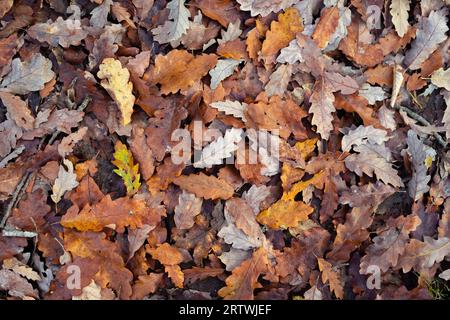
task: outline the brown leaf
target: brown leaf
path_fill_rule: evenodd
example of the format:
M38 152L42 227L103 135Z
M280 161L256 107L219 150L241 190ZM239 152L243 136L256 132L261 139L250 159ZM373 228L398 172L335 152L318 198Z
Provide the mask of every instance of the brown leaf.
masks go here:
M213 176L208 176L201 172L197 176L196 174L192 174L188 176L182 176L176 177L172 182L177 185L182 189L194 194L198 197L206 199L213 199L211 200L220 199L228 199L232 197L234 192L234 188L226 182L217 178Z
M270 29L266 34L266 38L262 45L261 56L266 65L274 63L277 55L280 50L288 45L290 41L294 39L297 33L301 32L303 29L302 21L298 11L294 8L288 8L285 12L278 15L278 21L272 21Z
M156 225L165 213L163 209L159 208L149 208L143 199L125 197L112 200L109 194L107 195L97 203L93 205L87 204L80 209L76 204L72 206L62 218L60 223L67 228L74 228L80 231L101 231L104 227L109 227L119 232L124 233L125 227L136 228L142 227L145 225Z
M30 109L28 107L26 102L22 100L18 97L8 93L4 92L0 92L0 98L5 106L10 117L20 127L26 130L30 130L34 128L35 119L31 113Z
M217 57L213 54L199 56L195 57L186 51L180 50L172 50L166 56L158 55L155 60L155 65L151 72L151 76L150 76L152 83L156 83L161 84L161 94L176 93L180 90L184 91L193 85L209 72L217 63Z
M343 299L344 297L344 288L343 288L339 273L333 269L332 265L328 262L325 260L319 257L318 262L319 266L319 270L322 271L322 282L324 283L329 282L331 291L333 291L338 299Z
M201 212L202 202L203 202L201 198L197 198L194 194L189 193L183 190L184 191L180 194L177 206L175 207L175 211L174 220L177 228L182 229L189 229L193 226L195 222L194 220L196 215L197 215Z
M262 247L254 252L251 258L245 261L239 266L234 269L231 276L228 277L225 281L227 286L218 291L218 295L224 299L243 300L249 300L254 298L254 289L262 287L257 278L262 274L268 272L268 265L269 263L267 253Z
M328 44L331 37L334 33L338 27L339 15L339 9L335 6L325 8L322 10L320 19L316 26L316 27L312 35L312 37L317 43L320 48L325 48Z

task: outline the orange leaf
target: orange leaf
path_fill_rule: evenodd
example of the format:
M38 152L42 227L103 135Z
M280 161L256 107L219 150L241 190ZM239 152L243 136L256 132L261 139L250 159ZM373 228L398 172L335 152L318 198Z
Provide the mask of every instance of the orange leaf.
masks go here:
M270 29L266 34L266 38L262 45L261 54L264 60L265 64L270 64L275 62L276 56L280 50L288 45L290 41L294 39L297 33L303 31L302 21L298 11L294 8L288 8L285 12L278 15L278 21L272 21Z
M173 183L177 185L182 189L194 194L199 197L215 200L216 199L228 199L232 197L234 192L234 188L229 184L223 180L220 179L213 176L208 176L201 172L197 176L196 174L192 174L188 176L180 176L173 179Z
M251 258L243 262L232 271L232 275L225 280L227 286L218 291L218 296L225 298L223 299L244 300L254 299L253 290L262 286L258 281L258 277L263 273L268 272L268 262L269 264L267 253L264 248L260 248L254 252Z
M204 54L196 57L184 50L172 50L166 56L158 55L155 60L155 65L151 72L151 81L156 84L157 83L161 84L161 94L176 93L180 90L186 90L193 85L209 72L217 63L217 56L213 54L208 55Z
M333 7L329 7L322 10L321 17L312 35L312 37L320 48L325 48L328 44L331 37L334 33L338 25L339 19L339 9L334 6Z
M110 227L121 233L124 232L125 227L138 228L144 225L156 225L165 213L163 208L152 208L148 207L145 200L125 197L112 200L110 195L106 195L101 201L93 205L87 204L80 210L78 206L74 204L61 219L61 224L67 228L75 228L80 231L100 231L106 227Z

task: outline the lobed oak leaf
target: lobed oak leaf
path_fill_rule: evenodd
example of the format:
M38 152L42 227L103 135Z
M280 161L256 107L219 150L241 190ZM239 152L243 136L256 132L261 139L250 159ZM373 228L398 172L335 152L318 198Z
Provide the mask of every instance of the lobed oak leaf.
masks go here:
M221 81L232 75L236 69L242 61L241 60L229 59L223 59L218 61L215 67L209 71L209 75L211 76L211 89L215 90L219 85Z
M310 98L311 105L309 111L313 116L311 122L311 124L315 125L317 131L320 135L322 139L329 140L330 133L333 129L332 121L333 119L332 113L335 112L334 102L335 98L331 87L329 83L322 77L316 81L314 85L314 90Z
M61 218L61 225L67 228L74 228L80 231L101 231L104 227L109 227L121 233L125 232L125 227L129 227L132 229L139 228L148 225L156 226L159 222L161 218L165 213L164 209L156 207L149 207L146 203L144 199L123 197L113 200L107 195L98 202L92 205L86 204L81 210L76 204L69 208L66 214Z
M330 286L330 290L333 291L338 299L343 299L344 297L344 290L340 277L339 272L335 271L331 263L328 262L322 258L318 258L318 261L319 269L322 273L322 282L324 283L328 282Z
M58 17L53 23L50 19L47 23L37 23L30 27L27 32L29 36L41 42L46 42L53 47L60 45L64 48L68 48L71 46L76 46L80 45L82 40L86 38L88 34L87 30L82 27L80 19L76 19L72 16L65 20L62 17Z
M68 155L73 152L73 149L78 142L82 140L87 132L88 128L86 127L81 127L80 129L75 132L70 134L62 139L60 144L58 146L58 152L60 156L64 158Z
M190 229L195 223L195 216L200 214L203 201L201 198L197 198L194 194L189 193L183 190L183 191L178 198L178 203L174 210L175 214L174 215L174 219L176 226L180 229Z
M266 92L268 97L275 95L279 95L277 96L283 97L287 89L287 87L291 79L292 71L292 66L289 64L283 64L276 69L271 75L268 82L265 87Z
M15 297L21 298L23 299L29 297L33 299L38 299L38 293L28 281L16 273L10 270L2 269L0 272L0 290L7 291L10 296Z
M351 212L347 214L345 224L339 224L336 229L337 233L331 251L327 253L326 257L333 262L345 262L349 260L351 252L358 248L360 244L369 238L369 234L368 229L373 222L373 218L371 214L370 205L366 205L361 207L353 208Z
M264 94L261 94L255 102L248 105L246 112L244 113L247 120L248 126L261 129L270 130L278 129L281 137L287 139L291 133L299 140L307 138L306 131L301 122L302 118L306 117L306 112L301 108L291 99L283 99L279 96L276 95L269 98Z
M408 22L408 18L409 14L408 14L410 2L409 0L392 0L390 8L391 8L390 12L392 17L392 23L394 24L397 34L402 38L410 26Z
M308 205L300 201L290 201L280 200L266 210L259 213L257 217L257 221L267 226L272 229L286 229L291 227L295 227L301 222L307 220L309 215L315 210Z
M118 3L112 3L111 10L112 13L119 22L123 22L124 21L131 27L135 29L136 29L136 26L131 18L131 14L129 13L127 9Z
M154 68L152 69L150 78L152 82L161 84L161 94L176 93L180 90L186 90L193 85L209 72L208 71L216 65L217 61L217 57L214 54L195 56L183 50L172 50L166 56L157 55Z
M273 1L267 0L239 0L237 1L240 5L240 9L244 11L250 11L250 14L253 16L261 15L263 17L267 16L272 12L278 12L287 8L288 8L298 1L296 0L277 0Z
M158 27L152 30L152 33L156 41L162 44L167 43L178 40L184 35L189 27L189 19L191 15L189 11L185 6L185 0L173 0L167 3L167 7L169 10L169 20L164 23L164 25Z
M429 188L428 184L431 179L431 176L427 174L427 170L430 166L435 157L436 153L435 150L425 145L413 130L409 130L407 136L408 147L406 151L411 158L413 174L411 179L408 183L408 189L410 197L416 201L421 199L424 193L428 192L430 188Z
M223 112L228 115L233 115L233 116L241 119L245 122L246 121L244 112L247 108L248 105L244 102L242 103L238 101L224 100L226 101L219 101L211 103L210 106L219 110Z
M446 33L449 29L447 25L447 13L446 9L442 9L439 11L432 11L428 17L421 17L421 23L417 33L416 38L413 42L410 50L406 53L404 61L405 65L407 65L409 70L416 70L420 68L422 64L436 49L440 43L446 40Z
M118 169L114 169L114 172L121 177L124 183L127 190L127 195L133 195L139 190L141 183L140 184L139 164L134 164L134 160L132 155L125 145L118 140L115 145L115 151L113 155L114 159L112 162Z
M3 260L3 269L11 270L12 271L17 274L23 277L33 281L38 281L42 280L38 273L32 269L32 268L16 259L17 258L12 258L8 259Z
M327 46L332 36L336 30L338 26L339 18L339 10L337 6L333 6L322 9L321 15L320 19L316 26L312 35L312 39L316 41L318 46L322 49Z
M44 85L55 77L55 74L52 70L52 62L39 53L37 53L32 56L30 61L22 62L20 58L16 58L12 61L11 70L4 78L0 85L0 90L22 95L34 91L38 91L44 88Z
M420 273L427 269L432 268L435 263L439 263L446 257L450 256L450 239L446 237L439 237L437 240L425 235L424 242L415 239L411 239L409 243L406 245L405 252L399 259L398 266L402 268L404 273L413 269Z
M134 300L142 300L146 296L157 291L160 287L163 280L163 274L151 273L147 275L143 275L139 276L132 288L133 292L130 298Z
M232 274L225 280L226 286L218 291L218 295L225 299L248 300L254 298L254 289L261 287L261 284L257 281L260 275L268 272L269 266L268 255L264 248L260 248L255 251L250 259L244 261L237 267L233 269Z
M239 143L242 139L242 129L231 128L231 129L226 131L224 135L219 137L208 145L202 149L201 157L200 160L194 163L193 166L197 168L208 168L214 165L222 164L223 160L233 155L235 151L239 148Z
M217 199L228 199L233 196L234 190L232 186L223 180L222 180L213 176L206 175L201 172L198 174L192 174L188 176L180 176L173 179L173 183L177 185L182 189L188 192L193 193L197 196L201 198L214 200Z
M278 15L278 21L272 21L270 29L266 34L266 38L262 45L261 52L261 56L266 65L274 63L277 55L280 50L288 45L295 37L297 33L303 31L302 21L298 11L294 8L288 8L285 12Z
M101 62L97 76L102 79L101 84L108 92L116 103L120 110L122 115L122 122L124 126L131 122L131 117L135 100L135 98L132 92L133 86L129 80L130 76L128 69L122 67L120 61L110 58L106 58Z
M360 176L366 174L371 177L375 174L377 178L387 184L390 184L395 187L399 187L403 186L403 183L397 172L386 159L386 154L380 155L378 151L368 145L361 145L353 148L356 151L360 153L356 154L352 154L345 159L345 164L348 169Z
M377 144L381 145L388 140L387 133L386 131L381 129L377 129L371 126L359 126L358 128L352 129L346 134L342 137L341 146L343 152L348 152L354 146L358 146L367 143L373 144Z
M21 128L26 130L30 130L34 128L35 119L27 105L27 103L18 97L6 92L0 92L0 98L5 106L8 113L10 119L11 119Z
M78 186L78 182L76 180L76 175L73 170L73 165L71 161L64 159L63 162L67 169L67 171L62 164L60 165L58 175L52 188L53 194L50 196L54 203L58 203L61 199L65 192L69 191Z
M361 207L367 204L371 204L375 209L380 204L388 197L395 193L395 189L390 186L377 181L376 183L372 184L372 183L362 186L351 186L350 190L343 191L340 196L340 203L344 204L348 204L352 207Z
M146 250L151 254L153 258L159 261L163 264L168 275L174 283L178 288L183 288L184 279L184 275L179 265L184 259L182 253L175 247L171 246L167 243L163 243L156 248L150 248Z

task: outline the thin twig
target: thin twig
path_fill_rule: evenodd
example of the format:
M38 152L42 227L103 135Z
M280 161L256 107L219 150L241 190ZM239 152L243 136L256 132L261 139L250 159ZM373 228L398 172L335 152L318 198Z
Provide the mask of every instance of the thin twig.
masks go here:
M0 161L0 168L2 168L6 166L9 161L17 157L22 153L25 148L25 146L23 145L21 145L18 147Z
M397 105L395 105L395 109L403 111L406 113L413 119L425 126L431 126L431 123L429 122L424 118L420 115L410 109L403 106ZM433 136L435 137L437 141L442 147L446 148L447 146L446 142L443 140L442 136L437 133L438 132L433 132Z
M2 219L0 223L0 229L4 228L5 225L8 218L18 201L22 196L23 195L23 191L29 183L31 175L31 172L26 172L16 187L15 192L14 190L13 196L6 209Z

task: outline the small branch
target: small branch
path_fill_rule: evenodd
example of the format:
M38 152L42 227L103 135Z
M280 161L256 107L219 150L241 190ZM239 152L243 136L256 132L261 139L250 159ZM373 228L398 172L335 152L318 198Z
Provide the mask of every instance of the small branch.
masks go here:
M6 209L2 219L0 223L0 229L3 229L6 224L6 222L13 209L22 196L24 191L26 188L29 182L32 175L31 172L26 172L16 187L15 192L14 190L13 196Z
M37 236L38 234L35 232L25 231L21 230L9 229L3 229L2 232L2 236L9 237L18 237L33 238Z
M0 168L2 168L6 166L9 161L17 157L22 153L26 146L22 145L18 147L8 155L5 157L0 161Z
M431 123L429 122L424 118L420 115L410 109L403 106L397 105L394 107L398 110L404 111L407 115L421 124L425 126L431 126ZM444 140L441 135L440 136L437 132L433 132L433 136L435 137L437 141L442 147L446 148L447 146L446 142Z

